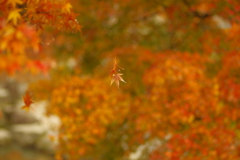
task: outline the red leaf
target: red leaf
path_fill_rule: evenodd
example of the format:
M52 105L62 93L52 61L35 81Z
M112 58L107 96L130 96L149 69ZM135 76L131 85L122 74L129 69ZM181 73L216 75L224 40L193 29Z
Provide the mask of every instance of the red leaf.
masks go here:
M33 102L31 99L31 97L28 91L27 91L24 97L23 96L24 104L26 104L22 107L20 108L23 109L24 109L28 112L30 110L30 106Z

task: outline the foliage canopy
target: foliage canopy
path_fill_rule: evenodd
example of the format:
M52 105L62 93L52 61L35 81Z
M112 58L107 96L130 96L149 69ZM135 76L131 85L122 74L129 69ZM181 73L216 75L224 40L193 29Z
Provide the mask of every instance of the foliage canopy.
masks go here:
M237 160L240 156L240 114L239 110L240 100L240 7L238 0L163 0L159 1L131 0L111 0L107 1L87 0L76 1L62 0L0 0L0 73L26 82L35 81L29 85L29 89L34 96L34 101L48 100L48 113L57 115L61 118L62 124L58 138L59 145L56 151L56 159L91 159L98 160L129 159L129 155L141 146L153 141L160 141L160 144L149 150L143 151L140 159L158 160L162 159L167 160L201 160L205 159L214 160ZM109 72L113 82L119 86L119 81L128 82L119 88L110 86ZM29 94L26 94L28 106L32 103ZM120 74L118 64L126 68Z

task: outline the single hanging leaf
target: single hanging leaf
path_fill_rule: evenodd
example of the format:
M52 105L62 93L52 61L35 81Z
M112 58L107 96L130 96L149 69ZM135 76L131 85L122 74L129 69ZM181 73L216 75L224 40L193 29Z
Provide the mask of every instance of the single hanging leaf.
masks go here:
M117 63L116 57L115 56L113 68L110 75L111 79L111 80L110 84L111 86L114 81L119 89L119 81L121 81L125 83L126 83L121 76L124 75L122 73L118 73L118 68L120 71L120 69L124 70L124 68L120 67Z
M121 81L125 83L126 83L121 76L124 74L118 73L115 74L112 74L112 77L110 85L112 85L112 84L114 81L119 89L119 81Z
M21 109L24 109L28 112L30 109L30 107L33 102L31 98L32 98L29 93L28 90L23 98L25 106L24 104L23 108L22 106Z

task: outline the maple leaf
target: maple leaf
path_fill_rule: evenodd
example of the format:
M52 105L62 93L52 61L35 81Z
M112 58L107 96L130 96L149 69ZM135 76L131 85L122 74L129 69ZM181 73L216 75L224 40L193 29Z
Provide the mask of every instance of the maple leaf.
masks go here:
M24 103L25 105L20 108L23 109L24 109L28 112L30 110L30 106L33 102L31 99L31 97L28 91L27 91L24 97L23 96Z
M113 82L115 82L119 89L119 81L121 81L125 83L126 83L121 76L124 74L118 73L115 74L112 74L111 78L112 77L110 85L112 85Z
M11 11L8 16L8 19L6 20L11 21L12 20L14 25L18 24L17 23L17 20L21 18L21 17L20 13L21 9L16 9L12 11Z
M72 5L70 3L66 3L62 8L62 11L65 13L70 13L71 9L72 9Z
M117 70L117 68L124 70L125 69L121 67L117 64L117 60L115 56L113 68L111 72L110 77L112 78L111 81L110 85L113 85L111 84L115 81L116 84L119 89L119 81L121 81L125 83L126 83L122 78L121 76L124 75L122 73L118 73Z

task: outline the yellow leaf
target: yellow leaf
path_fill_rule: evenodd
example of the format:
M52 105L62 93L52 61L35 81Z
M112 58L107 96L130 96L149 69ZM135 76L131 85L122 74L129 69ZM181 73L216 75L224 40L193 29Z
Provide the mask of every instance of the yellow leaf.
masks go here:
M193 122L193 121L195 117L194 115L190 115L190 117L188 117L188 121L189 123Z
M21 17L20 13L21 9L16 9L12 11L11 11L9 15L8 14L8 19L6 20L11 21L12 21L14 25L16 25L19 18L20 20L21 18Z
M21 107L21 109L25 109L27 113L28 111L29 113L30 107L30 106L25 105Z
M70 3L66 3L62 8L62 11L65 13L70 13L72 6Z
M22 4L23 3L22 0L8 0L7 3L8 4L12 4L14 8L17 4Z

